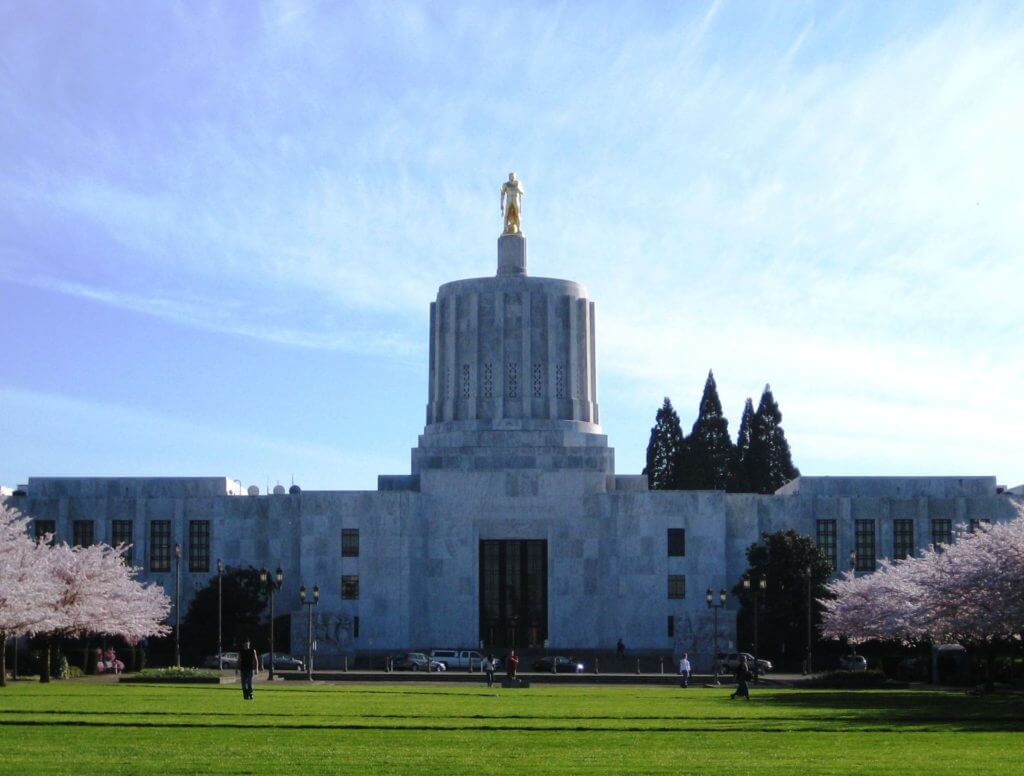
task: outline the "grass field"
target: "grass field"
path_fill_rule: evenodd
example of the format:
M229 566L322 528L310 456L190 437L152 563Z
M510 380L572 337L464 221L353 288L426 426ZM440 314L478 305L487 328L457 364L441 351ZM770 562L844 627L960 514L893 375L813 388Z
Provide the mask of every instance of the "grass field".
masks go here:
M1019 697L974 698L959 694L921 691L861 692L754 690L754 701L730 701L726 689L656 687L538 687L510 692L471 685L257 685L255 702L243 702L238 686L117 685L85 681L66 681L43 685L21 682L0 690L0 771L88 773L297 773L301 772L486 773L767 773L1020 773L1024 768L1024 701Z

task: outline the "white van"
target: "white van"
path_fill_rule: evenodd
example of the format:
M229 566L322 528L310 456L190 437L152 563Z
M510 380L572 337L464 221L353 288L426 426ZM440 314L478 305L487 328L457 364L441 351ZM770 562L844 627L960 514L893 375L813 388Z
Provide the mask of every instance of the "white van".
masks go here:
M485 655L475 650L437 649L431 651L431 658L446 665L447 669L470 669L478 672ZM496 664L500 662L496 657L495 659Z

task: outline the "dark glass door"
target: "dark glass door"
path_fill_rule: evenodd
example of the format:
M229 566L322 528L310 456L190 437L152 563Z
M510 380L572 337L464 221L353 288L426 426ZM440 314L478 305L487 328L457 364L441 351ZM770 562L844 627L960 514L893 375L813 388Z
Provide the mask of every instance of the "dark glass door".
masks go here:
M487 647L540 647L547 638L547 540L481 540L479 549L480 567L480 638Z

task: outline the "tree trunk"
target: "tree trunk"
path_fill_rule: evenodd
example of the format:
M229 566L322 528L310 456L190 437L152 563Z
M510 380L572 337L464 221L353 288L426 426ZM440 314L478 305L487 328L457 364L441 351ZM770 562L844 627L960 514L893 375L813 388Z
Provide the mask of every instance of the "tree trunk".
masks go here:
M987 676L985 684L985 688L986 692L994 692L995 678L995 660L996 646L993 639L988 645Z
M46 683L50 682L51 639L48 635L44 639L43 659L40 674L40 683Z
M0 633L0 687L7 687L6 670L6 634L1 632Z

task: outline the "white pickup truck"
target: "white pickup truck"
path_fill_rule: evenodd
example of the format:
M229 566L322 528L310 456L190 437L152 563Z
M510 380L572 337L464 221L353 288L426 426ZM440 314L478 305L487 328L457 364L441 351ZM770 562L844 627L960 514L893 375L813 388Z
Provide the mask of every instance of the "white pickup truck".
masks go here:
M486 655L476 650L442 649L431 650L431 658L436 661L445 664L448 669L467 669L477 671L481 670L481 664ZM495 656L495 668L499 670L501 661Z

